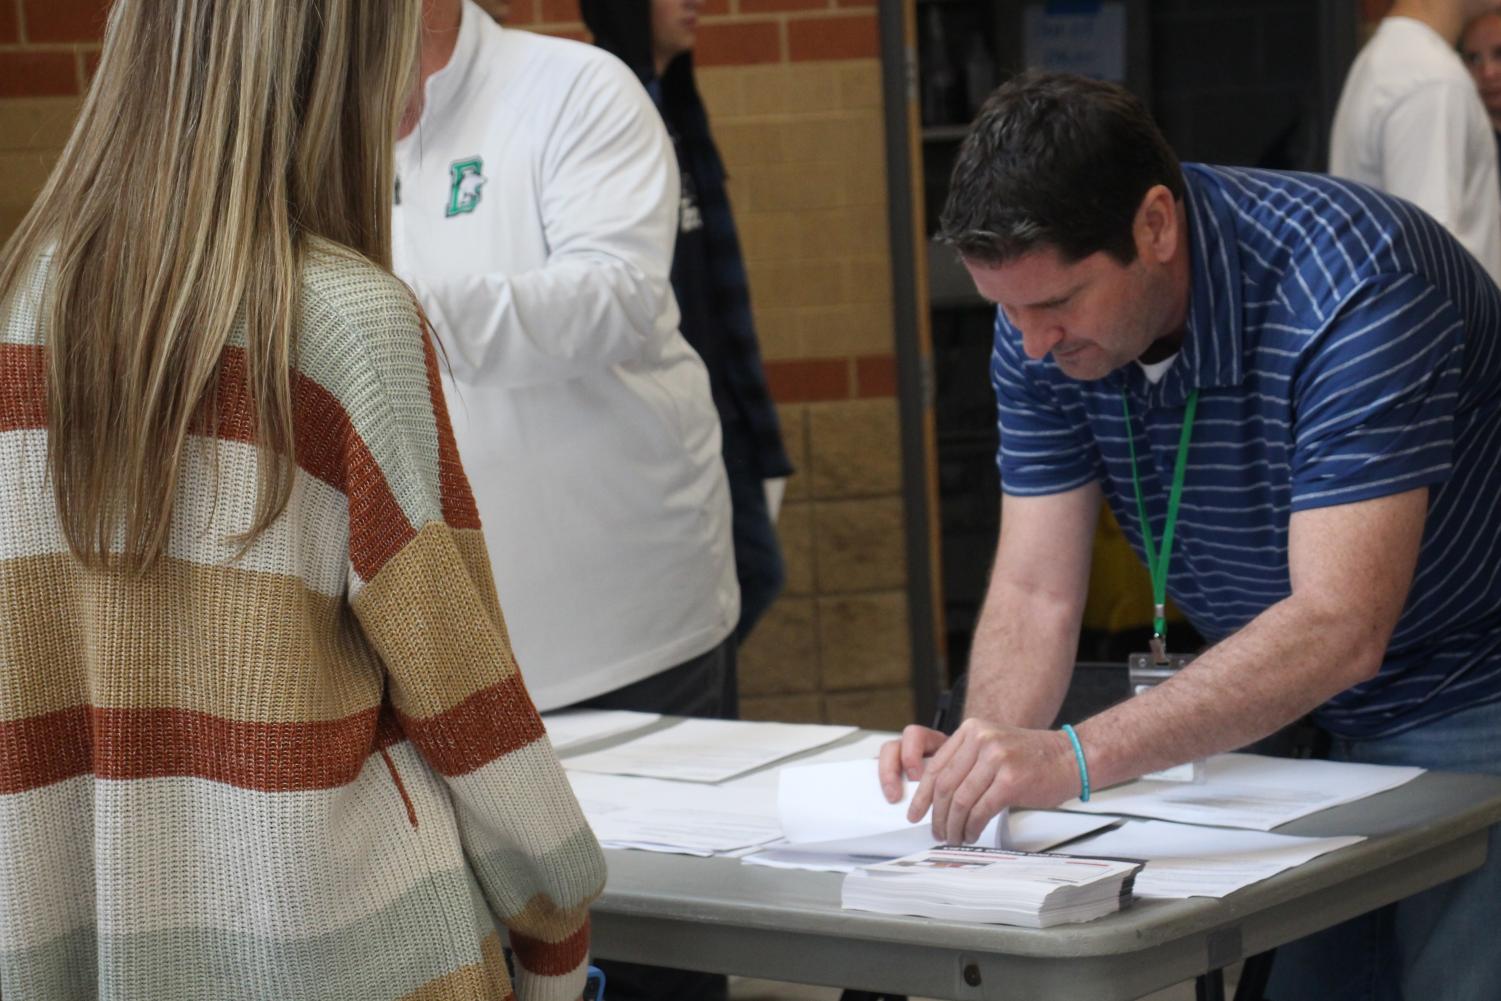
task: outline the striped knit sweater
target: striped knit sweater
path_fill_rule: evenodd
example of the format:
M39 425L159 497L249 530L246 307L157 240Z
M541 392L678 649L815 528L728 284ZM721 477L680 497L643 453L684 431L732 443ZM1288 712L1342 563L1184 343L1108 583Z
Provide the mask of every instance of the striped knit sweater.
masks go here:
M405 288L371 267L319 253L307 268L295 387L297 466L290 508L240 559L229 536L250 524L258 461L245 393L243 340L225 350L217 434L191 440L165 557L142 577L86 571L68 554L46 477L44 362L32 288L0 322L0 995L5 1001L295 999L463 1001L512 997L496 923L506 927L516 960L515 997L548 1001L579 996L588 943L587 906L603 885L603 859L565 780L511 655L473 500L453 442L433 351Z

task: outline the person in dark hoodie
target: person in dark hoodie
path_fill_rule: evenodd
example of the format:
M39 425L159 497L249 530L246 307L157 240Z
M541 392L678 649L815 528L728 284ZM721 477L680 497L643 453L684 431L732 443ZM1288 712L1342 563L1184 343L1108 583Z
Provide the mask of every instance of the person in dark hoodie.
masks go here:
M773 522L783 480L792 472L767 386L751 312L748 282L725 185L726 172L711 135L707 114L695 84L692 53L702 0L581 0L581 13L597 45L620 58L637 74L659 108L674 145L681 174L681 208L671 279L681 312L681 332L706 363L723 430L723 453L732 497L734 553L741 592L741 611L735 637L742 642L782 588L786 573Z

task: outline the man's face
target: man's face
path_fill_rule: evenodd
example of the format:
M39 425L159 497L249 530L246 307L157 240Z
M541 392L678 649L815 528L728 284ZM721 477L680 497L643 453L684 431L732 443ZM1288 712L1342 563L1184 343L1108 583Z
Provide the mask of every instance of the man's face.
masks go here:
M690 51L695 44L699 13L703 0L652 0L652 32L654 53L659 64L664 64L684 52Z
M1494 122L1501 121L1501 14L1491 12L1483 14L1470 23L1461 39L1460 50L1475 81L1486 110Z
M1140 256L1125 266L1103 251L1069 264L1049 245L997 266L964 261L978 291L1001 308L1009 322L1021 332L1025 354L1034 360L1050 355L1065 375L1078 380L1097 380L1136 359L1157 339L1171 333L1172 292Z

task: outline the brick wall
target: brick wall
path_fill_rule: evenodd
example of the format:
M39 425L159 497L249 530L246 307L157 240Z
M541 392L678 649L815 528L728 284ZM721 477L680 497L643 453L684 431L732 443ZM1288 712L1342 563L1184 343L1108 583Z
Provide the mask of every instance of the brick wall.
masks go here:
M790 481L779 527L789 570L789 586L742 652L742 692L746 716L897 727L911 720L899 434L890 292L885 173L875 0L710 0L705 5L696 57L699 80L731 176L730 189L742 233L768 373L798 473ZM0 240L9 234L56 158L96 47L104 0L0 0ZM584 39L575 0L511 0L508 24Z
M0 241L9 236L37 194L64 143L79 104L79 97L97 54L107 1L103 0L0 0Z

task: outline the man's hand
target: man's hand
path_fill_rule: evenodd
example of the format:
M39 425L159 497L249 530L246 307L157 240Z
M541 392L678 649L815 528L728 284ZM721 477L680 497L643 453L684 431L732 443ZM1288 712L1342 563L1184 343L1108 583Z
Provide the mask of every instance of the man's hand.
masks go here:
M951 844L975 841L993 816L1010 806L1050 808L1078 794L1080 783L1072 746L1063 733L1001 726L973 718L965 721L951 738L924 727L908 726L900 742L889 742L881 751L880 776L888 800L900 799L901 775L922 778L908 810L908 820L917 823L931 807L933 835ZM923 754L933 754L924 762Z
M913 724L904 729L900 740L887 742L881 749L878 765L881 787L888 802L895 803L901 799L903 792L903 778L916 782L922 778L926 759L940 748L948 738L945 734L927 727Z

